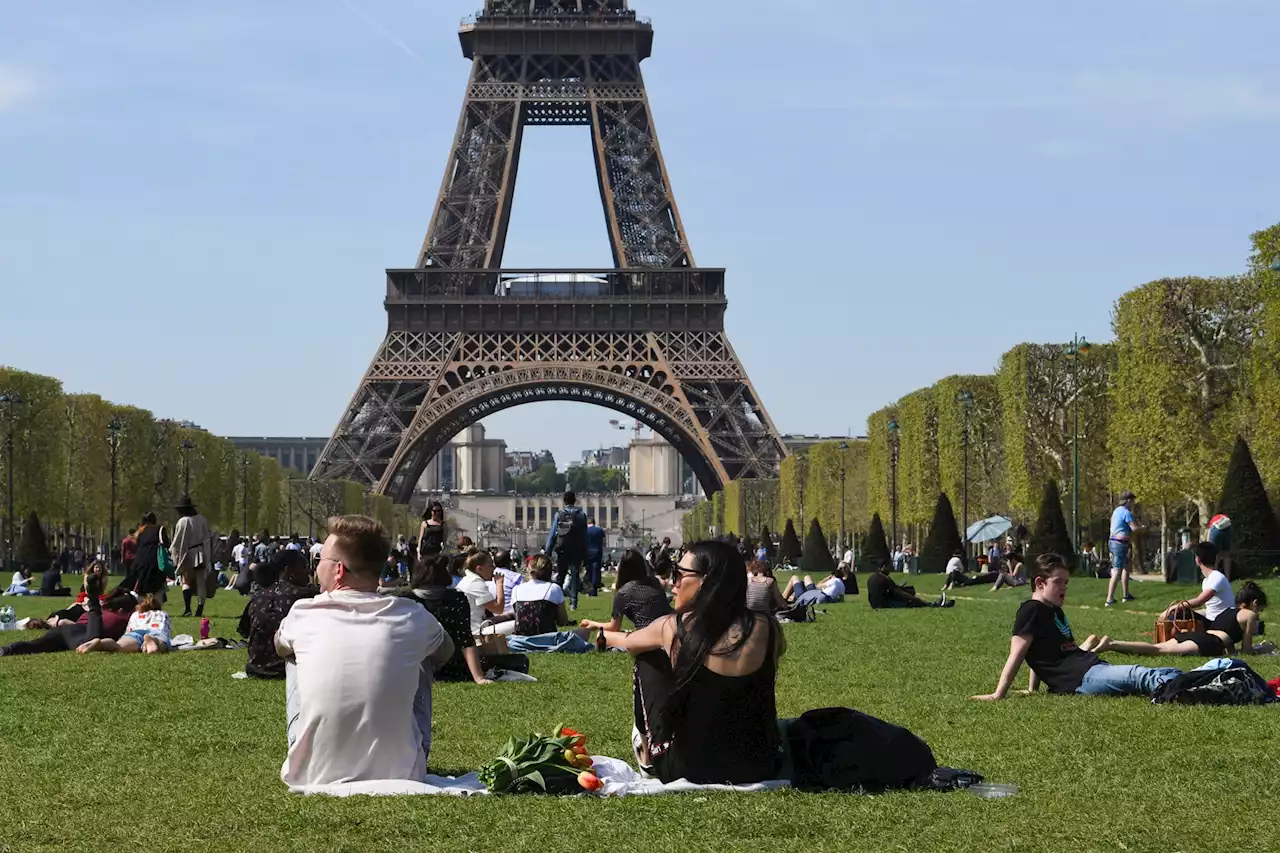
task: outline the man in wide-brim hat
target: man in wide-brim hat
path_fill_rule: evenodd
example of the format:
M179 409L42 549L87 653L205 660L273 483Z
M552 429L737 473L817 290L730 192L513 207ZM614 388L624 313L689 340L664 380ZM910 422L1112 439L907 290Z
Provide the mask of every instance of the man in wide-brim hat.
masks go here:
M210 569L212 565L212 534L205 518L199 514L189 495L183 495L173 507L180 516L175 526L171 552L173 562L182 581L184 608L183 616L191 616L191 600L194 592L198 597L198 605L195 615L202 616L210 580Z

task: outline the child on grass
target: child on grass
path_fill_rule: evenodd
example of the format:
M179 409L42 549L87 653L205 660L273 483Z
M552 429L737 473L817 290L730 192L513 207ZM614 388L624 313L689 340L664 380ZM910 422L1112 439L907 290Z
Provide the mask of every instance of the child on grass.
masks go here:
M1152 696L1163 684L1181 674L1178 668L1153 668L1138 666L1113 666L1100 659L1093 649L1100 643L1096 637L1089 637L1083 646L1077 646L1062 607L1065 601L1070 572L1063 558L1055 554L1044 554L1037 558L1031 577L1033 596L1022 604L1015 619L1010 652L994 693L971 697L982 702L1006 698L1024 659L1031 669L1027 695L1037 690L1043 680L1051 693L1091 695L1136 695Z

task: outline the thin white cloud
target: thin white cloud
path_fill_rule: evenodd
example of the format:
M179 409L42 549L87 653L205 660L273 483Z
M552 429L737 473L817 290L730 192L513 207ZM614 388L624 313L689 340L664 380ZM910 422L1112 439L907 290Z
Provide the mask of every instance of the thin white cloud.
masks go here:
M393 31L384 25L365 9L357 5L351 0L341 0L342 4L354 15L364 22L366 26L401 50L413 59L421 61L421 57Z
M11 108L34 97L38 88L34 76L27 72L20 69L0 66L0 110Z

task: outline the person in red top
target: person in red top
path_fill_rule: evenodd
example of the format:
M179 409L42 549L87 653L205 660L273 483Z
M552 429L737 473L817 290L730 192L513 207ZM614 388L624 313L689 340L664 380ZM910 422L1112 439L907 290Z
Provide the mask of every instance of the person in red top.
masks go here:
M85 573L84 584L87 594L87 610L78 622L59 624L35 640L15 642L0 648L0 656L10 656L69 651L92 639L101 638L119 639L124 633L136 602L132 595L125 593L102 603L99 598L105 588L105 573L92 568Z
M132 532L129 532L122 541L120 547L120 555L121 565L127 570L131 566L137 551L137 540Z

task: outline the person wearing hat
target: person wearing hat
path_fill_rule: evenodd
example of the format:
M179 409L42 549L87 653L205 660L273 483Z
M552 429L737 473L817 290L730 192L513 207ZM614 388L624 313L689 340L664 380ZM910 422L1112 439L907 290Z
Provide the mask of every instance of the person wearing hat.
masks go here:
M189 495L184 495L174 507L180 517L176 523L170 552L177 571L182 581L184 608L183 616L191 616L191 600L194 592L198 597L197 617L203 616L203 608L208 592L212 562L212 535L206 519L198 512Z
M1145 528L1136 522L1132 510L1137 497L1133 492L1129 491L1122 494L1120 505L1114 510L1111 518L1109 543L1112 560L1111 576L1105 607L1114 606L1117 581L1121 583L1124 602L1135 600L1130 593L1131 535Z

